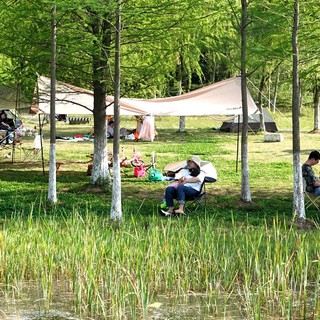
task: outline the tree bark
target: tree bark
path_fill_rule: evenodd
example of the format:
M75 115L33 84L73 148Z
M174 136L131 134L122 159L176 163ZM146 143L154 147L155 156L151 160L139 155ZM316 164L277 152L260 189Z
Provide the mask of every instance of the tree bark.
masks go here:
M54 204L57 202L56 181L56 132L55 109L56 87L56 43L57 41L56 36L57 32L56 19L56 7L54 4L52 12L51 38L51 77L50 105L50 144L49 167L49 172L48 201Z
M120 109L119 105L120 95L120 61L121 29L121 18L120 5L118 0L118 7L116 13L116 32L115 39L116 43L115 62L115 77L114 100L114 124L115 122L114 131L113 154L113 177L112 200L110 218L113 221L122 219L121 192L121 181L120 158L119 154L120 132Z
M302 219L306 219L303 192L302 173L300 157L300 123L299 119L300 115L300 92L299 69L299 60L298 41L299 19L299 0L295 0L294 5L294 17L292 35L293 68L292 99L292 116L293 138L293 156L294 178L293 206L293 214Z
M247 91L246 64L246 47L247 43L246 34L247 20L248 22L247 9L248 5L247 0L241 0L242 7L241 22L241 89L242 99L243 121L242 129L241 146L241 155L242 179L241 196L241 200L247 203L251 203L251 196L249 175L248 152L248 114Z
M92 32L96 39L102 39L100 44L98 40L94 41L97 48L93 56L93 80L94 102L94 108L93 112L94 118L94 155L91 179L92 184L98 185L102 186L110 182L110 178L108 168L108 154L107 150L106 125L106 77L107 59L106 50L109 50L111 39L111 27L108 21L105 19L100 20L99 15L93 11Z
M263 111L262 102L262 96L265 86L266 77L263 74L262 77L260 81L259 91L258 96L258 108L261 113L260 112L259 118L260 126L260 130L265 132L266 131L265 126Z
M272 111L274 114L276 110L277 97L279 81L280 71L280 67L277 67L275 81L274 89L273 94Z
M319 130L319 102L320 86L318 82L318 79L315 79L314 92L313 98L314 110L314 130Z
M182 56L180 53L180 64L178 64L177 68L178 86L179 86L178 95L181 95L182 93L182 69L183 67ZM180 116L179 119L179 132L185 132L185 116Z

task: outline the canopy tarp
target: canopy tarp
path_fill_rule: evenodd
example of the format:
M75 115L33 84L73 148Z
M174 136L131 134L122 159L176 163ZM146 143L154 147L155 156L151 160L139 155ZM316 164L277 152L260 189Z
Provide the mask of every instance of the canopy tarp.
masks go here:
M18 112L28 112L30 107L30 101L18 90L16 86L14 87L7 86L3 85L0 85L0 110L13 110L17 109Z
M236 77L215 83L193 91L177 96L164 98L146 99L138 99L120 98L120 115L145 115L149 114L161 116L198 116L221 115L235 115L242 114L241 81L240 77ZM93 93L94 92L57 81L56 88L56 104L55 106L56 114L92 114L93 110ZM40 76L37 85L38 107L38 112L50 114L50 78ZM248 101L248 114L259 113L258 109L248 90L247 89ZM106 96L107 115L113 115L113 96ZM33 111L35 109L33 104Z

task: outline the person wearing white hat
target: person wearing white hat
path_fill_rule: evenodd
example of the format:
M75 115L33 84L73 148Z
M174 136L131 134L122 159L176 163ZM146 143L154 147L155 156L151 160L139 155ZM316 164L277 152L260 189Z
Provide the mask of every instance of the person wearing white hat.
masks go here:
M176 184L170 185L166 188L165 193L165 198L167 206L167 210L161 210L164 215L169 216L175 214L179 215L184 213L184 205L187 198L191 198L195 196L200 193L202 184L205 177L205 173L200 169L201 163L201 159L197 156L193 156L187 160L187 168L182 170L182 176L178 180ZM180 207L176 210L174 210L174 199L177 199Z

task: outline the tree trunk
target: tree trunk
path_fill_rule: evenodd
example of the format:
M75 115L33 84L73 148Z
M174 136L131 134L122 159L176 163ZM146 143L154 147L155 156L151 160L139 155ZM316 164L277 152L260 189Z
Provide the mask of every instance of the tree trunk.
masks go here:
M182 60L182 56L180 53L180 64L176 67L178 68L177 73L178 87L179 85L178 95L181 95L182 93L182 71L183 65ZM180 116L179 119L179 132L185 132L185 116Z
M260 81L259 91L258 96L258 106L257 106L260 112L261 112L259 116L260 128L260 130L265 132L266 131L265 126L263 111L262 103L262 99L263 91L265 87L265 83L266 79L264 75L262 75L262 77Z
M56 132L55 109L56 87L56 24L56 6L54 5L52 12L51 42L51 78L50 105L50 145L49 168L49 178L48 197L48 201L54 204L57 202L56 181Z
M109 50L111 39L111 27L106 18L100 21L99 15L93 12L92 32L96 39L102 38L102 43L95 42L97 49L93 56L93 80L94 102L94 108L93 112L94 118L94 156L91 180L92 184L98 185L102 186L110 182L110 178L108 168L108 154L107 150L106 125L106 81L107 57L106 50Z
M320 87L318 81L318 79L315 80L314 91L313 101L314 105L314 130L319 130L319 99Z
M241 24L241 90L242 98L243 120L242 130L241 147L241 155L242 179L241 196L241 200L248 203L251 203L251 196L249 175L248 152L248 115L247 92L246 64L246 49L247 41L246 37L247 15L247 7L248 5L247 0L241 0L242 7Z
M280 71L280 67L277 67L275 82L273 96L272 108L272 112L275 113L276 110L277 96L279 81Z
M292 116L293 138L293 156L294 178L293 206L293 214L302 219L306 219L303 193L302 172L300 158L300 124L299 120L300 114L300 92L299 69L299 60L298 41L299 19L299 0L295 0L294 5L294 19L292 35L293 68L293 81L292 88L293 86L292 99L292 109L293 107Z
M122 219L121 192L121 181L120 158L119 152L120 134L120 110L119 106L120 92L120 46L121 24L120 5L118 1L118 6L116 14L116 32L115 39L116 43L115 60L115 77L114 100L114 120L115 124L114 129L113 156L113 177L112 200L110 218L113 221Z
M216 71L217 64L216 61L215 57L215 53L213 53L213 60L212 58L213 62L212 77L212 83L215 83Z

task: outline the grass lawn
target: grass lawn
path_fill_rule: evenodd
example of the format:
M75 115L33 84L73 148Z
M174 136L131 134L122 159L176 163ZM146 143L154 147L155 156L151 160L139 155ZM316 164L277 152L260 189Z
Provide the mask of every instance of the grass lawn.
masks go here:
M249 156L250 182L253 202L251 206L242 207L239 202L241 191L241 154L239 149L237 166L237 133L224 133L214 130L221 123L208 118L186 118L186 133L177 133L178 118L157 118L156 123L159 134L154 143L125 141L121 142L121 157L132 158L134 148L142 154L142 159L148 164L151 160L151 152L156 151L157 170L162 170L167 163L182 160L194 155L199 155L202 159L211 161L218 171L218 182L211 184L207 184L208 198L207 210L216 214L223 219L229 219L232 213L240 216L240 221L248 214L252 223L259 223L260 218L279 215L290 218L292 214L291 208L293 183L292 156L292 135L289 127L291 119L289 115L278 114L274 115L280 131L284 136L284 142L268 143L263 141L263 133L249 134ZM37 199L45 199L47 193L49 146L49 125L44 126L44 140L45 176L40 161L23 161L24 153L19 147L15 153L15 162L10 158L2 158L11 150L1 150L0 167L1 181L1 215L10 214L13 208L20 210ZM92 211L108 216L110 205L110 189L102 194L89 192L83 187L91 181L86 174L88 155L93 152L93 142L56 142L57 160L63 162L57 177L58 206L71 209L75 205L83 206L88 205L92 207ZM145 216L155 213L167 182L149 182L144 178L137 179L133 175L133 168L124 168L122 176L122 190L125 218L127 213L125 207L137 209ZM305 159L310 151L317 148L320 135L307 133L312 127L312 116L304 116L302 120L301 141L301 162ZM72 125L62 122L57 122L57 136L73 136L77 134L86 134L90 129L90 125ZM134 127L134 119L125 116L122 125L129 128ZM22 147L32 146L32 138L24 137ZM313 212L308 212L309 217L316 218ZM112 151L112 139L107 148ZM35 120L31 119L28 123L32 127Z

